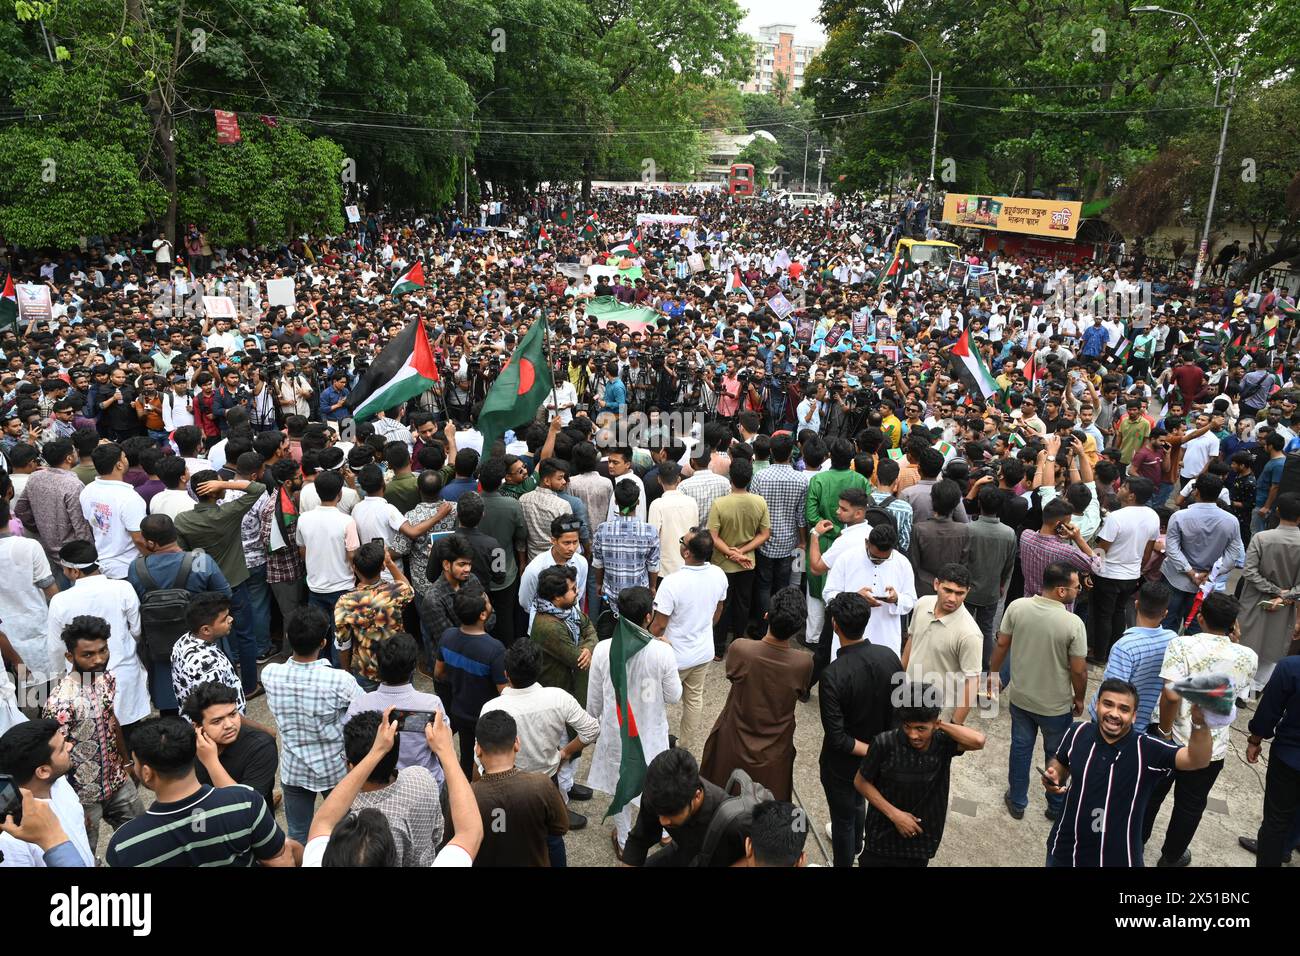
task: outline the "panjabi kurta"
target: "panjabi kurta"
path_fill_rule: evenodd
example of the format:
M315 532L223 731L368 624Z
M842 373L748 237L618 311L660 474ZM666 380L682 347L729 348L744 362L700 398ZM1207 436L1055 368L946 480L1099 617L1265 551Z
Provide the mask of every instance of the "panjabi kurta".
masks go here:
M1256 652L1261 666L1274 664L1287 655L1296 623L1297 606L1285 604L1275 612L1262 605L1279 596L1291 600L1300 600L1300 527L1284 526L1254 534L1247 549L1243 577L1240 619L1241 643Z
M706 742L701 763L701 776L722 787L734 769L743 769L756 781L770 789L778 800L791 800L793 783L795 708L799 698L809 687L813 669L813 655L795 645L765 640L735 640L728 649L725 662L726 675L731 684L728 698Z

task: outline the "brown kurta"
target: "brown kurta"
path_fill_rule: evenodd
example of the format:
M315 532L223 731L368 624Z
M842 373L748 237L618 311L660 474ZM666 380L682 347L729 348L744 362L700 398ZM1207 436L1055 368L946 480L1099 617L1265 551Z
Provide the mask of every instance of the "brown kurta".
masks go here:
M809 686L813 668L813 656L797 646L744 639L733 642L726 654L726 675L732 684L728 698L706 742L701 763L701 776L722 787L733 770L739 768L772 791L778 800L791 800L793 784L795 709L799 697Z

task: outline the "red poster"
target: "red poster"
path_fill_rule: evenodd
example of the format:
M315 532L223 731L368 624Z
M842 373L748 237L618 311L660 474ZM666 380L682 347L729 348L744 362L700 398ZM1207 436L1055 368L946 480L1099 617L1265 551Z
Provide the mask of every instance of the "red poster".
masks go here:
M241 135L236 114L230 111L214 110L218 144L232 144L241 141Z

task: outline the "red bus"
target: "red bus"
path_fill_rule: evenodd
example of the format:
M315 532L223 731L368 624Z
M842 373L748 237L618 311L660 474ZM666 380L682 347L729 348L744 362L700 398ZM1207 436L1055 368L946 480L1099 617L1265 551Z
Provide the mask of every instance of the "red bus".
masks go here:
M732 196L752 196L754 192L755 180L755 170L753 164L736 163L731 165L728 177L728 194Z

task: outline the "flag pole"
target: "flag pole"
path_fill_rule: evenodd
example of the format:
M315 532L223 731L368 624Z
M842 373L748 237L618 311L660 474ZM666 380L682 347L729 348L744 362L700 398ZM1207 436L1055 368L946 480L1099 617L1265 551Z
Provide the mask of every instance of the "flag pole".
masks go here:
M554 412L557 418L559 417L558 395L555 382L555 368L549 342L549 327L547 323L547 312L543 307L541 316L536 320L543 324L542 334L543 346L552 380L552 398L554 406Z

